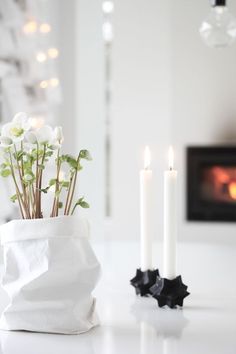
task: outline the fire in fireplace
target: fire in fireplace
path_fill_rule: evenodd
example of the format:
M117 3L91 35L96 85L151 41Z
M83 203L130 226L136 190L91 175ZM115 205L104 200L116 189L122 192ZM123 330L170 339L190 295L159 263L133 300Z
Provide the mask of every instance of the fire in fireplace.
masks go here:
M187 150L187 220L210 221L236 221L236 147L228 146L225 147L212 146L208 147L189 147Z

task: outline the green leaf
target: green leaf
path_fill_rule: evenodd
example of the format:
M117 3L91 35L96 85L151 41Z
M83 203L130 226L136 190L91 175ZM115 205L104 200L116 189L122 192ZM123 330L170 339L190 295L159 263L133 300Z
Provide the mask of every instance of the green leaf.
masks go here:
M47 151L45 154L46 157L51 157L52 156L54 152L52 151ZM49 147L50 149L50 146Z
M11 175L11 170L9 169L5 169L0 172L0 173L2 177L7 177Z
M89 208L90 206L84 199L84 197L81 197L75 204L72 210L71 214L72 216L77 206L79 206L83 208Z
M57 180L55 179L51 179L49 182L49 186L51 186L55 185Z
M11 151L11 147L7 147L2 150L6 153L9 153Z
M18 198L17 195L17 194L15 194L11 196L10 199L14 204Z
M14 158L18 161L21 161L22 159L26 154L23 150L20 150L18 151L13 154Z
M0 169L4 169L8 166L7 165L6 163L3 163L0 165Z
M67 181L62 181L61 184L62 187L67 188L69 187L69 182Z
M61 202L59 202L58 207L60 209L64 208L63 207L63 203Z
M79 154L79 158L88 160L89 161L93 160L92 159L90 152L87 150L81 150Z
M78 205L82 207L83 208L90 208L90 205L85 201L81 201Z
M77 170L78 168L78 163L77 159L70 155L61 155L60 157L60 161L62 162L66 162L71 168Z
M40 191L46 194L48 191L49 187L45 187L47 188L43 188L39 189Z
M69 158L67 162L68 162L68 163L72 168L77 169L78 168L78 164L77 160L71 157L72 158Z

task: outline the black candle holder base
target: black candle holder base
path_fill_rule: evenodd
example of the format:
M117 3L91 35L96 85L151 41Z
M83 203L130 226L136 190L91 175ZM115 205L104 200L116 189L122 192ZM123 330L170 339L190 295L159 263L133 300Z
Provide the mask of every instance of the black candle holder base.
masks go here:
M153 270L141 271L141 269L138 269L137 268L135 277L130 280L131 285L134 286L136 293L136 295L145 296L151 295L150 289L156 282L157 277L159 277L159 270L157 269Z
M167 306L171 308L175 308L178 306L182 307L184 298L188 296L190 294L187 290L188 287L182 282L182 279L180 275L175 278L176 279L170 280L165 278L157 277L155 284L150 288L150 292L155 299L157 300L159 307Z

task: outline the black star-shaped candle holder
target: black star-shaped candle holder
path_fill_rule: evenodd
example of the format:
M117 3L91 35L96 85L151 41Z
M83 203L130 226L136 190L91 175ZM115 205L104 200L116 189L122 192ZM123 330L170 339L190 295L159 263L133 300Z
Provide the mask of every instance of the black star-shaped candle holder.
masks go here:
M159 307L167 306L171 308L175 308L178 306L182 307L184 298L188 296L190 294L187 290L188 287L182 282L182 279L180 275L175 278L176 279L170 280L165 278L157 277L156 280L155 284L150 288L150 292L155 299L157 300Z
M141 271L141 269L138 269L137 268L135 277L130 280L131 285L134 286L135 290L137 295L144 296L152 295L151 294L150 289L156 282L157 277L159 277L159 270L157 269L153 270Z

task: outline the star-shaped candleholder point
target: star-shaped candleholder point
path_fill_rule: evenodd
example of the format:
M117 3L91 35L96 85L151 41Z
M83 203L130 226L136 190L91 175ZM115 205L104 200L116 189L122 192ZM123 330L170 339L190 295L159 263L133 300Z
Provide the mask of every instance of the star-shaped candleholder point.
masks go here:
M141 271L141 269L138 269L137 268L135 277L130 280L131 285L134 286L135 290L137 295L144 296L152 295L151 294L150 289L156 282L157 277L159 277L159 270L157 269L153 270Z
M157 300L159 307L167 306L171 308L175 308L178 306L182 307L184 298L188 296L190 294L187 290L188 287L182 282L182 279L180 275L175 278L176 279L170 280L165 278L157 277L155 284L150 288L150 292L155 299Z

